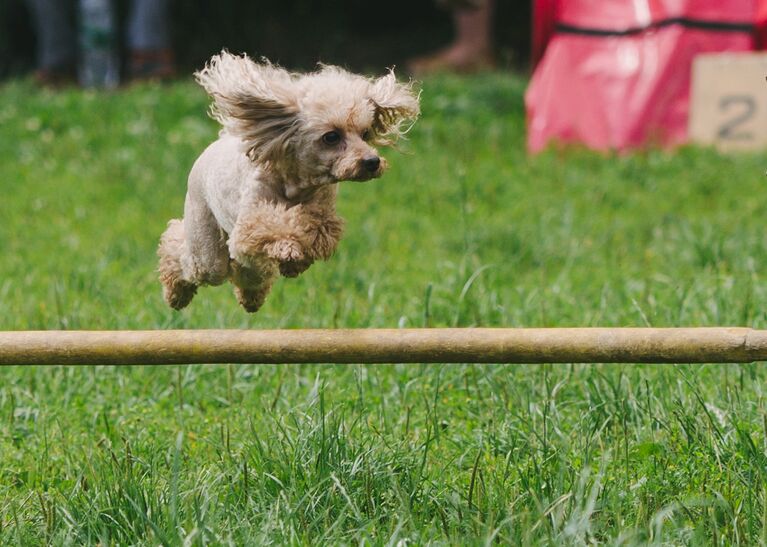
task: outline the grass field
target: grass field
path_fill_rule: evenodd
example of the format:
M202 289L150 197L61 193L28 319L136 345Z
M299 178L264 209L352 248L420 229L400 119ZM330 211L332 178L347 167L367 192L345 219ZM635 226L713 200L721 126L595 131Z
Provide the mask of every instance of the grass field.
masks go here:
M762 365L648 366L588 365L224 366L0 368L0 544L389 544L464 543L475 544L766 544L767 536L767 419ZM192 84L138 87L110 95L40 92L24 81L0 86L0 329L59 329L494 326L767 326L765 156L726 156L695 148L617 156L578 151L550 152L529 159L524 152L523 80L501 74L465 79L444 78L424 82L423 116L400 153L389 152L392 168L381 181L343 185L339 207L349 226L336 256L295 280L281 280L259 314L245 315L226 286L202 290L189 309L177 314L164 307L155 273L155 244L168 219L181 214L187 170L218 129L205 115L206 99Z

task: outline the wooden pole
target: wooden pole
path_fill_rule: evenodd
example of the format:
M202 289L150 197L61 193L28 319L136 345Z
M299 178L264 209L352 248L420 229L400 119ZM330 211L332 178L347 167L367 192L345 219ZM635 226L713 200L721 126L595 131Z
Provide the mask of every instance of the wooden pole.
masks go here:
M592 363L598 362L659 363L748 362L767 360L767 331L744 328L471 328L440 329L270 330L165 330L143 331L30 331L0 332L0 365L83 365L233 363Z

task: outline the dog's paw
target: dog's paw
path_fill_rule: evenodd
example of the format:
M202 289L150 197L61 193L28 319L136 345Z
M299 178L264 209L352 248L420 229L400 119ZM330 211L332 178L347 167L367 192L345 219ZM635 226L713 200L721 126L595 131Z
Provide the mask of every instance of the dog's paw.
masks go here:
M295 278L305 271L312 265L313 261L309 258L304 260L296 261L285 261L279 263L279 269L281 276L289 278Z
M276 241L265 246L264 251L268 257L278 261L279 263L290 262L298 262L303 261L305 257L304 252L301 246L297 241L286 239Z
M263 287L252 289L246 289L235 287L234 291L239 304L249 313L255 313L261 308L265 301L267 295L269 291L268 287Z
M166 303L172 308L176 310L180 310L184 308L191 302L195 295L197 290L197 285L181 280L174 280L173 282L163 283L163 296Z

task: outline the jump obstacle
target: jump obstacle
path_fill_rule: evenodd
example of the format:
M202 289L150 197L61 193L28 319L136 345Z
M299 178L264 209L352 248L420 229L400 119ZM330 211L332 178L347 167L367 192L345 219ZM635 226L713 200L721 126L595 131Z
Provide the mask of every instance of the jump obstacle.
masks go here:
M140 365L238 363L265 364L309 363L679 363L742 363L767 360L767 330L715 327L711 328L468 328L285 330L155 330L133 331L22 331L0 332L0 365Z

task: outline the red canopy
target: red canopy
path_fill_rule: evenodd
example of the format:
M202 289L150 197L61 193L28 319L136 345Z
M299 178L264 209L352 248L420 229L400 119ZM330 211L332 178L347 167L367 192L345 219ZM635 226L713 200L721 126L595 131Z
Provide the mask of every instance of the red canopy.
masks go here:
M626 149L648 143L671 145L686 141L691 64L697 54L705 52L752 50L765 31L767 20L767 0L535 0L533 39L534 61L539 60L526 96L528 119L528 145L531 151L542 150L550 141L577 142L598 149Z

